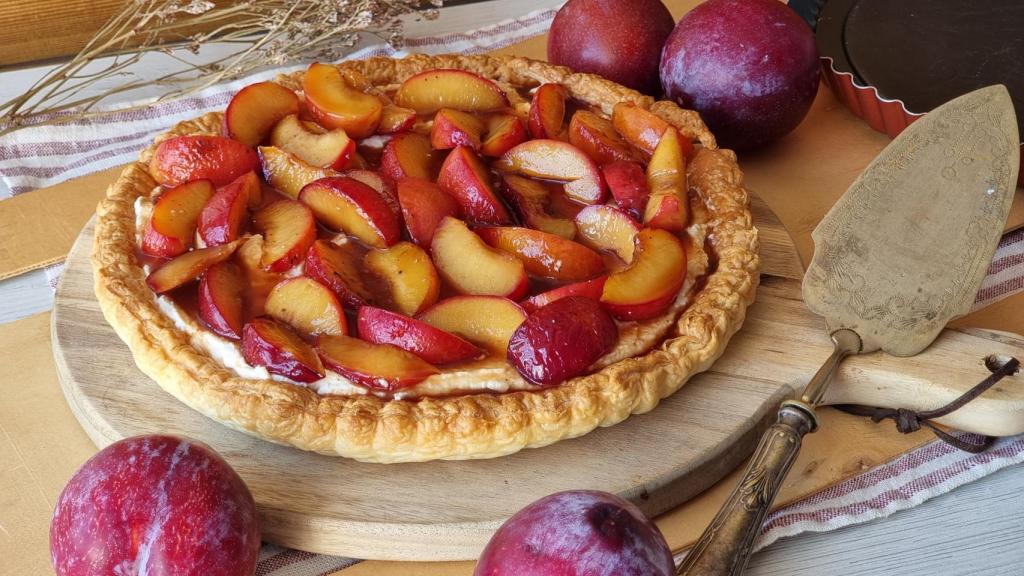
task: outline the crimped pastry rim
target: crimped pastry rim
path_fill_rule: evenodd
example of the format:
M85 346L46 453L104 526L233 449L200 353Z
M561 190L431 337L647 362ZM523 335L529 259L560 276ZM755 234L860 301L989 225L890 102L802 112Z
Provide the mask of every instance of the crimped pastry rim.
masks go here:
M599 426L611 426L634 414L650 411L663 398L678 390L693 375L707 369L719 356L744 319L746 308L754 299L759 277L758 238L734 153L717 148L713 137L695 112L681 109L672 102L655 100L594 75L573 73L568 69L521 57L415 55L404 59L375 58L338 64L362 72L374 85L394 84L422 71L441 68L465 69L519 87L551 82L564 83L573 98L600 106L607 115L618 101L630 101L649 109L679 129L682 135L702 142L687 168L691 187L697 190L709 209L709 231L718 260L717 266L675 324L676 334L642 356L627 359L549 389L390 401L372 396L320 396L313 390L278 381L244 379L191 345L190 337L159 309L136 257L135 199L156 187L147 167L158 142L182 134L220 134L222 114L217 112L177 124L141 153L140 160L125 169L98 207L92 261L96 295L105 318L128 345L139 368L166 391L199 412L231 428L274 442L316 452L374 462L404 462L495 457L585 434ZM277 77L277 83L299 90L303 72Z

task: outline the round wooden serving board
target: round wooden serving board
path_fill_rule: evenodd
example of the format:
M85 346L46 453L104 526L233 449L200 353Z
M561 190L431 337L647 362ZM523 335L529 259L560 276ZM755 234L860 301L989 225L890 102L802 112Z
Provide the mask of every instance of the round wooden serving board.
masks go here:
M129 351L104 320L94 296L90 262L93 225L86 226L72 249L54 304L53 337L55 362L69 406L92 439L100 448L128 436L149 433L173 433L201 440L220 452L246 481L260 508L263 539L282 545L317 552L371 559L410 560L452 560L476 558L493 531L512 513L539 497L561 490L587 488L614 492L632 500L651 516L669 510L713 484L748 457L764 424L773 416L779 402L810 376L831 350L821 320L806 311L800 299L800 265L788 235L767 207L755 201L755 218L761 231L765 276L744 328L732 340L722 358L651 412L576 439L498 459L379 465L317 455L274 444L229 429L197 413L170 396L137 369ZM930 351L916 358L896 360L879 354L851 360L835 385L840 393L873 399L889 398L946 380L978 381L983 353L1012 351L1024 341L991 333L946 333ZM1024 414L1024 402L995 398L995 410ZM883 386L898 369L901 388Z

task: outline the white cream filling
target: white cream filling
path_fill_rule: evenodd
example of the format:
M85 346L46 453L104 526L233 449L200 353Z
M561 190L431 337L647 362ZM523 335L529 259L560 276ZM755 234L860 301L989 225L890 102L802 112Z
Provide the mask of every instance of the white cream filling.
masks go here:
M372 149L382 149L392 137L388 135L373 135L359 140L359 145Z
M172 320L177 328L189 335L192 345L233 371L240 377L250 379L271 379L311 388L321 395L337 395L348 396L374 394L382 396L387 395L370 390L333 371L326 370L324 378L308 384L299 383L285 377L270 373L266 368L251 366L243 357L239 342L222 337L211 331L184 311L169 297L153 294L159 309ZM704 252L705 228L704 224L694 224L686 231L693 240L689 251L687 278L670 310L656 318L638 323L619 323L619 339L614 349L594 364L593 369L598 369L645 352L661 340L675 322L679 311L688 305L697 278L707 273L708 258ZM537 389L501 358L491 358L445 371L427 378L416 385L392 394L397 400L427 396L443 396L461 393L482 392L502 393L511 391ZM148 221L152 208L152 200L141 197L135 201L137 238L141 243L141 231ZM296 276L302 273L301 264L287 271L286 276ZM148 276L151 267L145 263L143 270Z
M178 329L189 335L192 345L234 372L240 377L250 379L269 379L309 387L323 395L364 395L376 392L368 389L331 370L325 370L325 377L309 384L300 383L283 376L272 374L264 367L252 366L244 359L239 342L225 338L207 329L181 309L171 298L154 294L157 306L170 319ZM534 388L502 361L500 366L467 368L445 372L431 377L411 388L395 393L394 397L399 399L423 396L438 396L467 391L482 391L505 392L510 390ZM143 271L149 272L147 264Z
M208 330L203 330L170 298L157 294L156 301L158 306L163 313L174 322L175 326L189 335L193 345L235 372L239 377L254 379L264 379L271 378L271 374L263 367L250 366L242 357L238 344L222 337Z

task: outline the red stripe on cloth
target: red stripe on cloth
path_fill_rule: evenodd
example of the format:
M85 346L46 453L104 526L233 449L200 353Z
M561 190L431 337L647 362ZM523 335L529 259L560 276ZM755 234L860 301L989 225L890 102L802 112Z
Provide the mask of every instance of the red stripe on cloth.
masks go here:
M1024 229L1022 229L1005 235L999 246L998 250L1003 251L1011 251L1011 254L995 259L988 270L989 275L996 274L1017 265L1024 264ZM1023 252L1016 252L1019 250Z
M914 478L897 488L886 491L867 500L808 512L800 512L786 513L786 509L779 510L776 517L769 520L762 529L762 533L777 528L781 528L803 521L825 522L841 516L849 516L883 508L896 501L908 499L914 495L933 488L942 483L957 477L977 465L988 463L998 458L1006 458L1019 455L1024 452L1024 438L1020 438L1001 448L981 453L964 459L920 477Z
M996 260L994 260L987 273L989 275L997 274L1010 268L1024 264L1024 251L1006 256L1005 256ZM1024 250L1024 246L1023 244L1020 249Z
M82 157L75 161L61 166L18 166L0 170L0 175L11 177L28 176L39 178L51 178L64 172L90 164L94 162L139 151L139 143L134 143L128 145L106 150L98 153Z
M1000 244L1000 249L1010 244L1020 242L1024 242L1024 227L1006 233L1002 238Z
M64 268L65 262L61 262L59 263L50 265L44 268L44 273L47 279L47 282L52 291L56 291Z
M895 477L923 466L955 451L953 447L943 442L936 441L910 453L876 468L818 492L800 502L809 503L826 501L846 496L853 492L870 488Z
M1021 290L1024 290L1024 275L1018 277L1009 279L983 289L978 292L975 302L982 302Z
M15 196L19 194L30 192L37 189L37 187L31 186L13 186L10 188L11 196ZM0 201L4 198L0 197Z
M150 136L163 130L163 127L155 127L109 138L89 140L71 141L49 141L16 145L0 145L0 158L6 160L27 157L42 157L68 155L92 150L97 147L131 141ZM0 173L4 170L0 167Z
M202 96L193 96L161 101L156 101L142 108L129 110L116 111L79 121L63 124L69 126L86 126L98 124L108 124L148 120L173 113L182 113L199 108L207 108L226 104L230 99L225 92L219 92ZM53 114L42 115L37 118L41 121L50 120L73 114L75 112L62 112Z
M287 549L258 563L255 576L267 576L278 570L297 563L308 560L317 556L317 554L293 549Z

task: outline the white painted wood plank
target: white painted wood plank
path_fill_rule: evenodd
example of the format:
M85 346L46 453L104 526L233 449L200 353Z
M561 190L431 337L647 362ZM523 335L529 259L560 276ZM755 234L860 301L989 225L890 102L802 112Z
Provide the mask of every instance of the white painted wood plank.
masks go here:
M40 269L5 280L0 281L0 324L11 322L41 312L51 309L53 304L53 293L47 281L44 271Z
M823 574L850 576L875 576L910 573L949 576L1021 576L1024 571L1024 466L1014 466L885 519L825 533L802 535L775 543L754 556L746 573L750 576L819 576Z

